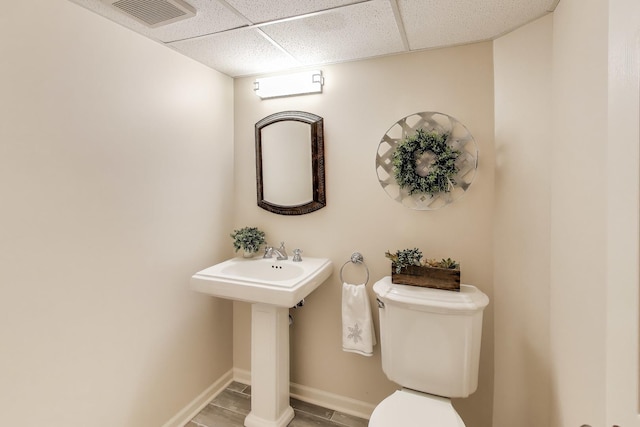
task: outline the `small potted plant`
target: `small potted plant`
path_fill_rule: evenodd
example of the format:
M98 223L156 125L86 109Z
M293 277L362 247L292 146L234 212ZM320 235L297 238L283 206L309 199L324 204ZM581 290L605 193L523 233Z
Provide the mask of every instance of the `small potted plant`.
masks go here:
M460 291L460 267L458 263L450 258L444 259L440 261L433 259L422 260L423 256L421 251L417 248L399 250L394 253L386 252L384 255L392 261L392 283L433 288L456 291Z
M266 243L264 232L255 227L244 227L235 231L230 235L233 239L234 248L236 252L241 249L244 251L243 256L249 258L254 256L259 250L261 245Z

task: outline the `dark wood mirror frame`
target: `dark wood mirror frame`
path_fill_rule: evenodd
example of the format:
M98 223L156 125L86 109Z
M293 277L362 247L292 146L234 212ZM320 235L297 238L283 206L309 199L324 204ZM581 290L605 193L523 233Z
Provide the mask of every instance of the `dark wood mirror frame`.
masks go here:
M300 111L283 111L268 116L257 122L255 126L257 202L258 206L270 212L283 215L300 215L310 213L326 206L324 159L323 118L311 113ZM292 206L283 206L264 200L262 153L262 129L271 124L284 121L296 121L306 123L310 125L312 173L312 200L304 204Z

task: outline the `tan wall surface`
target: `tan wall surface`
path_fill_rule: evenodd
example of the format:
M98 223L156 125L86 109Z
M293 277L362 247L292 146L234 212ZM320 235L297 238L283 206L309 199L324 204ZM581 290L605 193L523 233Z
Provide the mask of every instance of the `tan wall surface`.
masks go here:
M308 298L304 309L294 311L295 321L291 335L292 382L376 404L398 387L386 379L382 371L378 346L372 359L341 351L340 318L341 286L337 271L355 250L362 252L371 272L371 283L390 273L390 263L384 256L385 251L419 246L428 257L451 257L461 261L463 282L473 284L492 297L493 293L492 219L494 184L493 55L491 42L323 67L326 82L323 94L261 101L252 91L252 77L235 80L235 227L250 225L264 229L271 244L285 241L289 250L300 246L306 256L328 257L334 262L334 275ZM480 167L474 183L462 199L438 211L415 211L405 208L388 197L379 184L375 170L375 156L380 139L397 120L419 111L439 111L455 117L469 129L476 139L480 152ZM315 213L296 217L274 215L256 206L254 136L254 124L266 115L285 110L303 110L324 117L327 194L327 206ZM479 389L471 398L455 401L455 405L469 426L491 427L493 384L493 307L492 303L485 313ZM250 370L250 307L242 303L234 303L234 367Z
M608 0L562 0L554 13L553 62L553 124L551 178L550 342L553 378L550 426L605 425L605 386L606 270L607 250L606 246L607 164L608 95L607 91L608 49Z
M0 426L32 426L159 427L232 367L232 304L190 292L188 278L195 272L231 254L221 242L231 225L233 80L64 0L36 0L4 4L0 20L0 343Z
M551 370L549 358L549 287L551 154L553 146L551 134L551 90L553 18L549 15L494 41L496 152L494 233L495 378L494 411L494 427L536 427L549 425L549 413Z
M609 27L608 130L607 153L608 175L607 226L607 257L608 265L606 290L607 316L606 358L607 372L607 415L605 425L638 426L638 410L640 399L639 344L640 330L639 319L640 299L640 211L640 2L633 0L609 0Z

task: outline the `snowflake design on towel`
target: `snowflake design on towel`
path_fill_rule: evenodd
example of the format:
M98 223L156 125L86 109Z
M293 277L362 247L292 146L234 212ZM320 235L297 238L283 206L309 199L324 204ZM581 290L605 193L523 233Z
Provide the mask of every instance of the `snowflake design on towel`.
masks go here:
M353 339L354 343L357 344L359 340L362 341L363 339L361 335L362 335L362 331L357 323L352 327L348 327L349 332L350 332L347 338L349 339Z

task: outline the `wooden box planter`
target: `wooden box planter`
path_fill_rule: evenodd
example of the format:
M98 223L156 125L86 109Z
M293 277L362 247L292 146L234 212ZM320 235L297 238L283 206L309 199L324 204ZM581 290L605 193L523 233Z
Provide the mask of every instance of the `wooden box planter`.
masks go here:
M400 273L396 273L392 266L392 283L440 289L454 291L460 291L460 269L449 269L425 266L409 266L402 268Z

